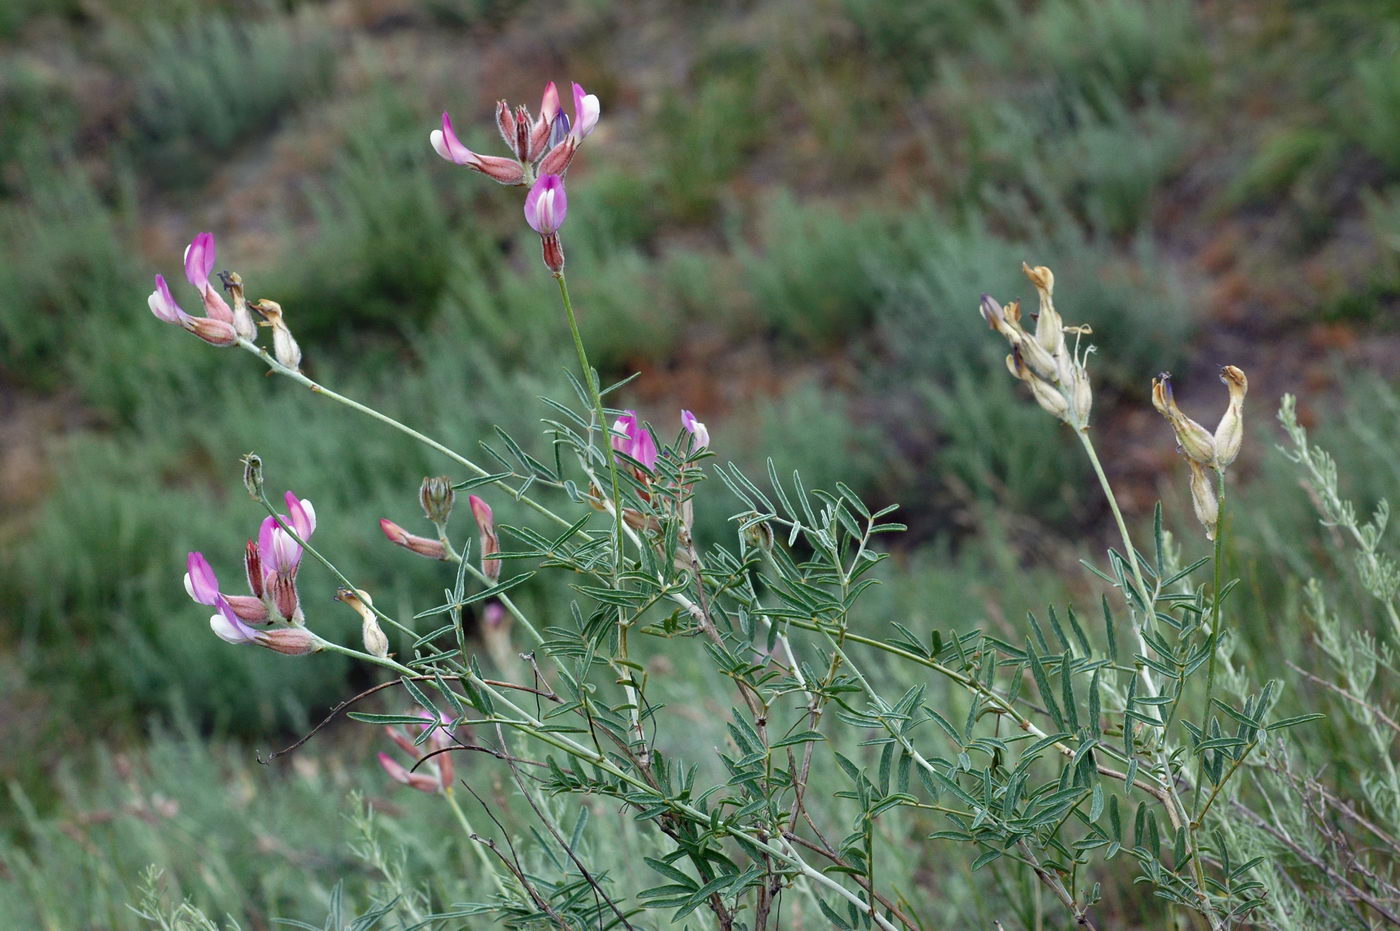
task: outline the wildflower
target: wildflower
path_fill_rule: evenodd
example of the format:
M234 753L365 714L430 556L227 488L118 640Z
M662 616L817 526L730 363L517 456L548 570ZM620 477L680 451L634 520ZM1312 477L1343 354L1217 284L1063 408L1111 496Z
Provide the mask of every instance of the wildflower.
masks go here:
M421 711L416 714L426 722L419 726L420 731L432 728L432 733L418 745L394 726L385 728L389 738L416 762L412 769L404 766L387 753L379 752L378 759L385 771L396 781L424 792L435 793L451 791L454 779L454 766L450 752L438 752L459 744L449 728L451 721L447 717Z
M300 348L287 325L282 307L277 302L267 299L261 299L249 305L264 318L260 325L271 328L273 333L273 354L278 363L293 371L300 371L302 356Z
M654 440L650 433L637 418L635 411L627 410L618 418L613 427L612 446L614 450L625 455L648 472L653 471L658 455L658 451Z
M585 92L579 84L573 84L574 117L572 121L562 112L557 86L551 81L544 89L538 118L532 118L527 107L517 106L513 110L505 100L497 101L495 116L497 127L513 158L481 155L466 147L455 134L449 115L443 112L441 128L430 133L430 141L435 151L446 160L468 167L506 185L521 185L547 174L564 175L580 144L597 124L600 112L598 97Z
M444 561L447 557L445 545L440 541L412 534L400 526L386 518L380 520L380 526L383 533L392 543L425 557Z
M1023 263L1023 271L1036 288L1039 296L1039 311L1034 334L1028 333L1022 325L1019 302L1014 302L1004 307L989 295L982 295L979 311L991 328L1007 340L1012 350L1005 362L1012 375L1027 384L1038 404L1052 415L1078 429L1087 429L1092 402L1092 390L1087 371L1087 357L1092 348L1079 349L1078 338L1092 333L1087 326L1066 327L1053 303L1053 274L1048 267L1033 267ZM1071 349L1065 333L1073 333L1077 340Z
M243 621L253 623L267 623L269 616L268 608L262 601L260 588L251 596L227 595L220 592L217 578L212 568L200 552L189 552L187 560L187 571L184 577L185 589L195 603L208 606L215 606L220 598L225 600L236 615Z
M303 552L301 547L273 517L269 516L261 523L257 545L257 557L258 569L262 576L263 597L285 620L299 622L302 617L296 585L296 578ZM316 527L315 511L309 500L296 498L289 490L285 495L289 515L279 515L281 522L291 528L301 540L309 539Z
M564 256L557 232L564 222L567 212L567 200L562 177L556 174L545 174L540 177L532 187L524 203L524 214L529 226L541 235L544 265L556 275L563 270Z
M165 322L179 325L206 342L216 346L227 346L238 342L238 333L232 321L231 310L227 320L214 317L194 317L184 311L174 299L163 276L158 273L155 277L156 288L148 298L148 305L155 316Z
M233 298L233 313L236 330L242 338L253 340L256 336L256 327L249 309L244 292L241 276L235 272L224 271L219 273L219 277L224 288Z
M203 232L196 235L186 248L184 257L185 278L200 292L208 317L232 322L238 335L246 339L252 339L256 332L251 316L241 301L236 301L235 309L231 310L215 288L209 283L209 276L216 263L217 251L215 239L212 233Z
M574 113L572 124L561 112L555 119L554 131L551 135L552 146L537 166L540 174L551 173L563 175L567 170L578 148L582 142L595 128L600 116L600 103L596 95L587 94L578 83L572 83Z
M383 659L388 656L389 642L378 622L377 616L372 607L372 599L365 591L340 587L336 594L336 598L357 612L362 617L362 639L367 653Z
M502 184L509 185L519 185L525 183L525 169L519 161L502 157L478 155L460 142L453 129L449 114L443 112L441 129L432 131L430 141L435 151L444 159L473 169Z
M216 635L227 642L235 644L255 644L288 655L303 655L323 649L323 641L304 627L289 627L266 630L260 630L250 627L241 620L224 597L219 595L215 603L218 612L210 617L210 627Z
M499 559L490 558L500 552L499 540L494 529L493 510L483 499L475 495L470 495L468 501L479 529L481 554L481 570L489 582L495 583L499 578L502 566Z
M705 424L697 420L694 414L688 410L681 410L681 420L683 428L693 436L693 447L697 450L705 448L709 445L710 437Z
M483 609L480 623L481 635L494 664L497 669L509 669L512 661L519 662L519 655L513 647L510 634L513 623L513 618L499 601L493 599Z
M446 475L436 477L425 477L420 487L420 503L427 518L440 527L447 523L455 502L455 490L450 479Z

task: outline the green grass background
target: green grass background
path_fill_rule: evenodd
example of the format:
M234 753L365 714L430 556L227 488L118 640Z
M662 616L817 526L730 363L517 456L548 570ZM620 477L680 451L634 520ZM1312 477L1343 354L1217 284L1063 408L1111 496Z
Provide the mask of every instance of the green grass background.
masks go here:
M417 481L449 467L426 449L263 375L245 354L211 348L155 320L143 306L155 271L178 281L180 249L197 230L215 230L224 266L284 305L315 377L473 455L499 425L543 457L540 396L564 397L570 356L562 317L514 195L436 158L425 137L446 108L469 145L495 152L490 110L498 95L534 105L544 80L578 80L603 99L603 120L570 173L569 270L587 341L606 378L641 372L624 395L668 436L682 406L708 422L718 457L761 473L765 455L820 488L843 480L875 503L899 502L910 528L864 611L871 631L1009 625L1049 602L1097 601L1076 559L1101 553L1106 515L1067 436L1012 383L975 309L979 294L1033 297L1019 262L1052 265L1062 314L1093 326L1096 417L1111 474L1141 522L1159 494L1182 544L1200 548L1166 427L1146 405L1150 376L1167 368L1203 422L1224 406L1213 369L1228 361L1250 373L1249 433L1229 555L1250 588L1237 655L1275 670L1314 657L1300 583L1318 574L1352 597L1355 585L1289 467L1272 449L1278 395L1293 390L1362 507L1400 489L1394 312L1400 295L1400 20L1388 2L1189 4L1152 0L908 3L891 0L760 0L714 4L410 0L238 3L219 0L19 0L0 7L0 407L6 422L0 518L0 769L13 804L0 809L0 921L6 927L145 927L131 910L148 863L163 868L162 895L262 928L273 915L320 921L337 879L366 903L393 873L350 854L349 792L367 793L387 856L404 846L408 876L430 871L434 903L472 898L471 868L441 869L462 852L447 839L401 844L434 823L433 799L393 792L373 762L374 735L342 727L286 764L258 767L253 752L284 742L372 678L336 658L287 659L218 642L178 584L186 550L201 549L227 579L259 514L238 483L240 453L261 452L272 489L292 488L317 503L323 546L381 604L408 615L437 602L444 570L389 548L375 526L383 515L417 527ZM906 883L927 893L930 870L952 870L928 905L930 923L1036 920L999 907L1015 874L969 873L920 841L932 822L889 829L909 850ZM697 722L674 749L695 756L724 739L708 722L725 710L678 644L651 653L659 696ZM599 807L585 836L603 862L635 888L636 829ZM353 639L356 617L333 603L330 574L308 564L302 583L316 629ZM696 501L702 539L730 540L735 502L713 481ZM1308 759L1348 767L1344 716L1306 733ZM1153 926L1161 914L1126 884L1109 895L1119 926ZM568 590L544 577L517 591L535 611L563 610ZM476 760L469 771L513 809L502 775ZM1293 681L1284 702L1308 708L1322 697ZM1375 622L1363 598L1346 602L1358 628ZM500 500L499 521L529 519Z

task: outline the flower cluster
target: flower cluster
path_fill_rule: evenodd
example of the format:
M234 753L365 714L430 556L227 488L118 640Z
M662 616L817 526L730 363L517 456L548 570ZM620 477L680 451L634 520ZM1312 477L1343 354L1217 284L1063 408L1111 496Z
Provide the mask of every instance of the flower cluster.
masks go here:
M1052 296L1054 280L1052 270L1042 266L1033 268L1023 263L1023 270L1036 288L1039 296L1039 310L1034 334L1027 333L1022 327L1019 302L1012 302L1004 308L989 295L982 295L980 311L987 323L1009 341L1012 351L1005 361L1012 375L1027 384L1039 405L1057 418L1080 430L1088 428L1092 394L1085 365L1090 347L1079 353L1077 344L1072 352L1065 337L1066 331L1080 337L1090 333L1088 326L1065 327L1053 304Z
M1163 372L1152 381L1152 404L1170 423L1177 442L1177 450L1185 458L1190 470L1190 487L1195 514L1206 529L1208 539L1214 539L1219 513L1218 497L1206 473L1208 468L1222 476L1238 455L1242 444L1243 432L1242 422L1243 404L1248 388L1247 378L1241 369L1227 364L1220 371L1220 379L1226 385L1229 396L1228 405L1213 434L1196 421L1185 415L1176 403L1169 373Z
M206 316L198 317L185 312L174 298L164 277L158 273L155 277L156 289L148 296L148 306L155 316L165 322L181 326L206 342L221 347L255 339L258 324L273 330L273 355L281 365L293 371L300 371L301 352L286 323L281 306L272 300L245 301L242 279L235 273L219 273L224 285L234 299L232 308L211 284L209 277L216 263L217 248L213 233L198 233L184 251L185 277L200 293ZM264 320L255 324L250 310L256 310Z
M600 104L596 95L587 94L578 83L572 84L574 113L572 123L562 109L556 84L551 81L544 90L538 117L532 118L528 109L522 105L512 109L504 99L497 102L496 122L512 158L481 155L466 147L455 134L449 114L443 112L441 128L430 132L430 144L442 158L477 171L502 184L521 185L547 175L564 176L579 146L595 127L600 115Z
M656 467L660 454L654 436L633 410L625 410L613 424L611 442L618 464L629 470L640 486L639 492L644 501L652 501L651 487L656 478ZM691 452L697 452L709 446L710 438L706 425L698 420L692 412L683 409L681 416L682 429L688 434ZM683 528L688 534L693 524L693 516L689 494L692 483L683 476L679 489L682 502L680 506ZM633 527L655 529L654 521L631 509L624 509L623 518Z
M572 122L562 109L556 84L551 81L544 90L538 117L533 117L525 106L510 107L504 99L497 102L496 124L513 158L481 155L464 146L454 132L449 113L443 112L441 128L430 132L430 144L442 158L479 172L504 185L532 185L524 204L524 214L528 225L541 236L544 265L558 276L564 267L564 253L557 234L567 215L567 199L563 179L580 145L596 126L601 112L597 95L587 94L579 84L572 83L574 116Z
M316 526L315 510L309 500L299 499L290 490L284 495L289 514L267 517L262 523L256 540L248 540L244 552L244 564L250 595L229 595L222 592L212 567L200 552L189 552L184 583L187 592L196 603L217 608L210 620L211 629L222 639L233 644L254 643L286 654L299 655L322 649L321 640L305 628L296 581L303 549L277 521L291 528L301 540L308 540Z

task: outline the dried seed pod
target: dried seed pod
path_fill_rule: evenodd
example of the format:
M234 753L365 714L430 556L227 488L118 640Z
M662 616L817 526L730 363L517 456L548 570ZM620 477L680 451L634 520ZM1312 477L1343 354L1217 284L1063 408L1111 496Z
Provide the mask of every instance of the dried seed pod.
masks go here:
M1189 460L1204 466L1218 467L1215 442L1210 432L1198 423L1185 415L1176 404L1172 390L1170 373L1164 372L1153 380L1152 398L1154 407L1169 421L1176 437L1179 449Z
M1206 530L1207 539L1214 541L1216 532L1219 512L1218 499L1203 465L1188 458L1188 465L1190 469L1190 489L1195 515Z
M1241 447L1243 435L1242 420L1242 405L1249 386L1244 372L1235 366L1226 365L1221 369L1220 378L1227 387L1230 397L1229 404L1216 429L1214 438L1218 467L1223 470L1229 467L1237 457Z

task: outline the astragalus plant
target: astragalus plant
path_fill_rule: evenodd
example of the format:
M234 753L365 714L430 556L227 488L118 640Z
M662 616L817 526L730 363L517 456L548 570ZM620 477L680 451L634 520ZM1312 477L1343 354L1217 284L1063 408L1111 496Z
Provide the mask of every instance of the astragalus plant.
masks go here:
M981 315L1009 345L1008 369L1083 448L1122 541L1088 569L1100 591L1089 613L1050 606L1013 640L948 616L928 638L861 609L886 537L905 529L845 486L807 488L799 473L750 476L723 461L724 442L690 412L658 428L610 401L623 385L604 386L590 365L564 273L565 173L599 118L599 100L574 84L571 119L550 83L537 115L499 103L496 120L510 157L481 155L465 147L446 115L430 141L441 157L526 193L522 209L557 287L578 364L572 398L544 400L546 456L509 436L433 438L308 378L291 327L298 309L244 296L249 285L229 271L214 285L215 239L202 232L185 253L185 275L200 295L204 316L187 314L158 275L151 311L214 345L252 353L275 375L421 441L441 456L446 475L425 479L418 498L431 532L419 534L386 517L379 530L411 555L444 562L445 599L412 617L392 615L335 566L336 540L316 539L315 488L270 499L264 479L291 450L244 458L244 486L267 512L250 540L209 540L213 561L191 552L184 584L223 640L316 662L315 652L340 652L388 674L381 684L343 703L349 717L389 730L381 762L389 778L437 798L472 856L475 900L413 916L424 924L576 928L921 928L941 881L907 879L919 851L886 843L890 825L931 824L908 844L939 845L971 866L1032 877L1063 909L1062 920L1093 928L1103 888L1137 883L1213 930L1248 924L1268 899L1270 868L1220 830L1242 803L1238 779L1277 733L1307 719L1272 714L1281 683L1252 678L1229 661L1230 595L1238 590L1222 567L1222 540L1229 531L1226 474L1243 441L1244 372L1222 368L1230 407L1213 433L1182 413L1163 374L1151 392L1187 463L1202 555L1186 557L1165 530L1161 508L1142 545L1132 540L1093 440L1090 326L1065 324L1055 306L1050 268L1024 268L1040 299L1033 328L1016 304L981 298ZM695 712L656 703L647 645L664 639L727 687L724 744L703 757L683 753ZM627 876L589 859L581 822L560 817L569 796L600 799L639 828L646 853ZM359 616L354 644L330 635L349 620L324 591L303 600L297 574L309 555L339 579L336 597ZM486 765L508 773L509 803L535 821L527 840L496 819L502 800L472 783ZM514 598L553 575L571 590L567 610L532 616ZM732 511L733 542L699 541L691 534L698 508ZM241 553L248 591L222 585L213 564L230 564ZM511 500L531 517L518 525L497 524L492 507ZM465 496L475 529L450 525ZM397 702L402 713L370 713L363 700ZM479 639L464 624L468 606L483 618ZM478 462L458 450L480 446L491 458ZM376 904L364 921L392 912L393 902Z

